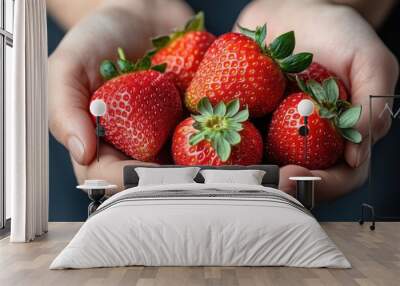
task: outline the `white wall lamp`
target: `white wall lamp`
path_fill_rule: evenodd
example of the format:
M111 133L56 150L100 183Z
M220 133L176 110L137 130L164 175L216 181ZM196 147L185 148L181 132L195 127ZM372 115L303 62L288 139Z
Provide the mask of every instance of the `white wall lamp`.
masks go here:
M90 112L96 119L96 138L97 136L96 145L96 157L98 162L99 160L100 140L101 137L105 136L105 131L104 127L100 124L100 118L106 114L107 109L106 105L104 101L100 99L95 99L97 100L92 101L90 105Z
M290 177L289 179L296 182L296 197L307 209L311 210L314 208L315 200L314 194L315 192L315 182L322 179L319 177L311 177ZM300 136L304 137L304 159L306 163L308 158L307 141L307 137L310 131L308 124L309 115L310 116L314 113L314 104L311 100L307 99L302 99L299 103L297 107L298 112L304 119L304 125L300 126L299 131Z
M304 125L302 125L299 129L299 134L304 137L304 158L306 162L307 160L308 155L307 157L308 152L307 147L307 137L309 133L308 121L308 117L311 116L314 111L314 104L311 100L307 99L304 99L299 102L297 109L299 113L304 119Z

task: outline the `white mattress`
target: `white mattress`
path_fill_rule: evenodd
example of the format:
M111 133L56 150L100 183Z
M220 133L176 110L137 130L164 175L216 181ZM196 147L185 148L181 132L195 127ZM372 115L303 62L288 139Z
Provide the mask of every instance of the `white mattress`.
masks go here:
M350 268L350 264L341 252L330 239L313 216L301 209L301 204L290 196L276 189L251 185L211 184L181 184L175 185L138 187L126 190L112 197L102 204L96 214L88 219L68 245L51 264L49 269L105 267L136 265L157 266L278 266ZM272 199L257 198L242 196L213 197L207 196L197 197L193 196L155 197L132 199L131 196L145 191L162 192L169 190L176 190L206 193L213 191L261 191L272 196Z

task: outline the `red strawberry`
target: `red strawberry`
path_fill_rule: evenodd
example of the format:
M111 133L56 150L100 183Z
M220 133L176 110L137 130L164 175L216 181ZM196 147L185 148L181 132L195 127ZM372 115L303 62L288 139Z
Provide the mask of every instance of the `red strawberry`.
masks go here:
M297 74L298 78L306 82L312 79L320 83L327 79L331 78L335 78L339 88L339 98L343 100L348 100L349 98L347 90L342 80L335 74L322 65L314 61L308 68L302 72ZM300 90L295 82L293 82L290 87L291 92L300 91Z
M154 160L178 122L182 113L182 107L179 92L168 75L155 70L149 70L151 63L149 57L145 57L134 64L126 60L123 51L119 49L120 58L118 62L120 73L111 61L104 61L101 66L101 73L107 80L93 95L91 100L100 99L104 100L107 106L107 114L102 117L100 122L105 129L105 140L112 144L117 148L133 158L144 161ZM162 66L151 67L160 70Z
M204 30L204 14L201 12L188 22L183 30L175 32L167 36L163 36L153 39L153 44L156 49L153 52L152 63L156 65L166 63L167 67L166 71L176 74L176 83L183 95L193 78L197 70L204 55L209 47L215 39L215 36L205 31Z
M292 55L295 43L294 32L289 32L278 37L267 47L264 43L266 35L266 24L253 31L241 28L243 34L235 33L227 33L218 38L210 47L206 53L193 80L186 93L185 102L188 109L195 113L199 100L206 95L213 105L221 101L227 102L239 98L242 107L248 106L251 116L260 117L273 111L282 99L286 85L285 72L294 73L299 72L308 67L312 60L312 54L304 53Z
M263 155L263 145L262 138L259 132L251 122L247 121L249 114L247 109L239 111L240 105L238 100L231 101L226 105L222 101L213 108L206 97L199 102L199 108L200 115L194 115L186 119L177 126L174 133L172 143L172 153L175 163L179 165L248 165L257 164L261 162Z
M313 80L308 81L306 86L301 86L305 91L289 95L279 106L273 114L267 137L267 150L270 160L280 165L295 164L311 169L325 169L335 164L343 154L345 138L354 143L360 143L362 139L360 133L353 128L357 122L361 114L361 106L351 107L350 103L339 99L339 91L337 83L334 79L329 79L324 81L322 85ZM305 137L301 136L299 132L300 127L304 125L304 119L299 113L297 109L299 103L304 99L310 99L314 103L315 109L308 119L308 135ZM307 153L305 144L307 139Z

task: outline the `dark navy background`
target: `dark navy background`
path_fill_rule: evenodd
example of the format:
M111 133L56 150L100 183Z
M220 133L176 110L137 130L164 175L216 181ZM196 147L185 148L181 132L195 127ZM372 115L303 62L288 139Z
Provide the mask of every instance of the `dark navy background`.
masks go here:
M76 183L69 156L65 148L50 135L50 198L49 211L50 221L82 221L86 219L88 200L84 193L75 189ZM400 217L400 196L398 192L398 181L397 177L400 173L396 157L400 159L400 117L393 122L392 130L385 139L378 143L374 148L372 161L374 168L373 184L374 188L370 198L376 206L380 216ZM249 1L245 0L220 0L216 1L192 0L189 2L196 11L203 10L207 16L207 29L216 34L221 34L231 29L238 15L242 9ZM368 199L367 183L361 188L332 203L328 203L315 210L315 215L321 220L357 220L360 213L360 204ZM398 6L392 13L379 33L382 38L392 51L400 58L400 45L397 28L399 28L400 10ZM62 38L65 34L49 16L48 19L49 54L55 49ZM398 86L396 93L400 94ZM400 108L397 103L395 109Z

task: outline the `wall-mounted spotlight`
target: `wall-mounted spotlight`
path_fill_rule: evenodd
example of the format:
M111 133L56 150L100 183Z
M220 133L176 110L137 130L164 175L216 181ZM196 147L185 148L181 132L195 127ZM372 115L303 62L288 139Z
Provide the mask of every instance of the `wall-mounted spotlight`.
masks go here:
M305 148L304 149L304 154L305 162L307 159L307 151L308 153L307 146L307 137L309 133L308 119L309 115L310 117L314 111L314 104L311 100L307 99L304 99L299 102L297 109L299 113L304 119L304 125L302 125L299 129L299 134L304 137L305 142L304 143Z
M96 151L97 161L100 161L99 160L100 138L104 136L105 136L105 131L104 127L100 124L100 118L106 114L107 109L106 105L104 101L100 99L95 99L97 100L92 101L90 105L90 111L92 115L96 118L96 138L97 136L96 145Z

